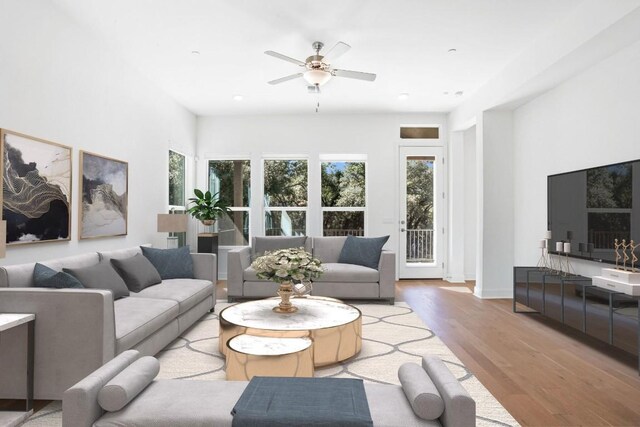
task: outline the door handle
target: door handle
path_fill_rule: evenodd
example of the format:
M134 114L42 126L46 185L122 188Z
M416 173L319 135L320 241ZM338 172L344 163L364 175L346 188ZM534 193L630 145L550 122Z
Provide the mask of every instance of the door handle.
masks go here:
M401 232L405 232L406 231L405 228L401 228L400 230Z

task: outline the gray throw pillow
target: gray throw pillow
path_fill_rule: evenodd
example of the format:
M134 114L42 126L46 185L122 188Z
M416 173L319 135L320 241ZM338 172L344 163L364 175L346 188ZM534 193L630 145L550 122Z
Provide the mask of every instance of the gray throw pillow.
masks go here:
M339 263L354 264L376 269L378 269L382 249L390 236L371 238L347 236L338 260Z
M135 361L112 379L98 392L98 404L106 411L111 412L115 412L122 409L152 382L159 372L159 361L153 357L145 356Z
M110 263L103 262L92 266L81 268L73 268L75 269L64 268L63 271L75 277L85 288L109 290L113 293L113 299L116 300L123 297L129 296L129 291L124 281L113 268Z
M174 249L159 249L141 246L142 253L151 263L159 273L162 280L180 278L194 278L193 267L193 261L188 246Z
M132 292L138 293L147 287L158 284L162 281L161 277L157 270L153 265L146 257L140 253L132 257L124 259L110 259L111 264L124 281L128 289Z
M83 285L73 276L64 272L58 272L40 263L36 263L34 269L33 276L34 286L38 287L55 288L59 289L66 288L83 288Z
M443 400L437 388L429 376L422 367L414 363L405 363L399 368L398 375L403 390L415 414L419 417L426 420L436 420L444 413L445 405Z
M253 259L262 256L266 252L272 251L280 249L297 248L304 247L308 236L298 236L294 237L282 236L270 236L266 237L255 237L254 246L252 249L252 255Z

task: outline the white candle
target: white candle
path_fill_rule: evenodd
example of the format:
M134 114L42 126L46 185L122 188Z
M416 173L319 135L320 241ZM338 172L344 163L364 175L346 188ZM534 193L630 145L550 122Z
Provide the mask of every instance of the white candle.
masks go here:
M546 246L546 240L541 240L539 246L539 248L544 249Z
M565 253L570 253L571 251L571 243L567 242L565 242L563 248Z
M556 242L556 252L562 252L563 250L563 242Z
M549 229L547 232L546 230L545 237L547 239L551 239L552 237L552 233Z

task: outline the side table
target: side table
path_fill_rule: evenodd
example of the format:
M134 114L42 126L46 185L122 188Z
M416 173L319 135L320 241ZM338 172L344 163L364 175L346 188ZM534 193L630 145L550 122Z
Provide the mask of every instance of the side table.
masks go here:
M7 411L0 411L0 425L18 425L24 421L32 414L33 410L34 374L34 340L35 318L35 314L0 313L0 346L2 342L2 332L9 330L20 325L27 324L27 352L26 399L26 407L25 412ZM1 365L0 369L7 368Z

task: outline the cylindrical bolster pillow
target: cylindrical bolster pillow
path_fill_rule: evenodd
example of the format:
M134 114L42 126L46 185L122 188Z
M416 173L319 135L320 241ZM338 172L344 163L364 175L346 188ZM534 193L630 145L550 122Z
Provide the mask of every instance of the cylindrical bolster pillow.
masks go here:
M159 364L158 360L149 356L139 358L117 375L103 387L98 394L98 403L105 411L112 412L118 411L123 408L153 381L159 372Z
M419 417L426 420L436 420L443 414L445 407L444 402L435 385L422 367L414 363L405 363L399 368L398 375L403 390L415 414Z

